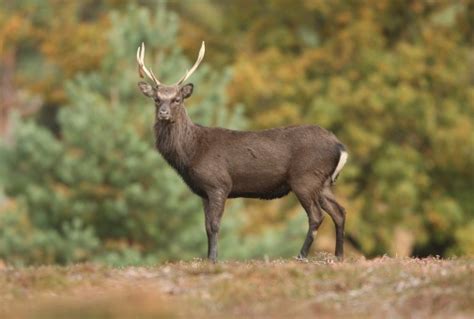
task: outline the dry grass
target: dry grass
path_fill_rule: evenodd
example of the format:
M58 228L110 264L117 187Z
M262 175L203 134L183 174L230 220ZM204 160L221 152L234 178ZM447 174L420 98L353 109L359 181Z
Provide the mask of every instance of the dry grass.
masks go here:
M474 260L467 258L444 260L434 258L424 259L404 259L382 258L371 260L360 259L337 263L329 256L321 255L306 262L290 260L235 262L222 262L216 265L200 260L159 265L155 267L139 267L113 268L88 264L65 267L7 268L0 270L0 318L174 318L188 317L241 318L287 318L307 316L323 318L342 317L360 318L373 317L406 318L466 318L474 316Z

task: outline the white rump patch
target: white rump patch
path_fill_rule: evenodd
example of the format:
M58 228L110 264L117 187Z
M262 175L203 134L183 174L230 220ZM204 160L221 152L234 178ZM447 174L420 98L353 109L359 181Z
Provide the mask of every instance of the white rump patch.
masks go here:
M348 154L346 151L342 150L340 156L339 161L336 168L333 173L331 177L332 182L334 183L335 180L340 172L343 168L347 161L348 155Z

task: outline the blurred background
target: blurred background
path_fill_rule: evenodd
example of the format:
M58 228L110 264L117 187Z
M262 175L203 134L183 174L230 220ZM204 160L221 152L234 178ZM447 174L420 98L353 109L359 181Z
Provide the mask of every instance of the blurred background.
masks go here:
M153 105L137 89L136 49L143 40L147 47L146 62L164 83L174 83L195 60L201 41L206 41L206 57L191 79L196 91L186 105L195 123L237 129L258 129L297 124L318 124L332 131L347 145L351 157L334 190L347 210L346 241L348 255L379 256L474 255L474 1L431 0L371 0L363 1L285 0L263 1L124 1L0 0L0 263L20 265L93 261L116 265L143 264L205 256L207 246L201 203L153 149ZM220 258L231 259L296 256L307 230L306 215L292 195L277 201L239 200L228 201L220 237ZM335 241L332 221L326 217L312 250L333 252Z

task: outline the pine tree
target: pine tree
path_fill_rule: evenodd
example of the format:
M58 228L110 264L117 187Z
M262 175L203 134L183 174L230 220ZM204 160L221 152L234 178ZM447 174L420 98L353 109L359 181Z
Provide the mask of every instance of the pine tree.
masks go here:
M175 172L169 168L154 149L152 127L154 107L150 101L142 97L137 88L138 76L136 72L135 50L142 41L147 44L147 58L163 82L176 81L190 64L177 44L178 17L160 4L152 14L148 9L131 6L123 13L114 12L110 14L111 27L107 37L108 52L96 70L80 75L64 85L69 102L59 113L60 138L55 137L49 130L31 122L19 125L13 147L2 147L0 159L6 194L15 199L16 207L0 221L5 226L0 234L0 257L17 256L16 262L31 263L58 262L66 263L87 260L101 260L111 263L151 262L165 259L199 257L205 253L205 234L200 200L186 188ZM191 79L196 87L189 110L191 118L201 124L239 128L245 123L238 107L228 112L225 90L231 75L229 71L215 72L204 63ZM15 232L20 234L29 234L24 241L19 234L13 239Z

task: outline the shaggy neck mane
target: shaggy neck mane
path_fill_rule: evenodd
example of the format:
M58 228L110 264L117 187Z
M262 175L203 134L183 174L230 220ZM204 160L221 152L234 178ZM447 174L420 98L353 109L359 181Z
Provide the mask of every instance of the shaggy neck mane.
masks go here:
M185 109L182 107L176 117L174 122L159 121L155 113L155 123L154 127L155 135L155 144L157 149L169 164L174 168L182 175L189 166L191 160L196 151L198 127L193 123L187 114Z

